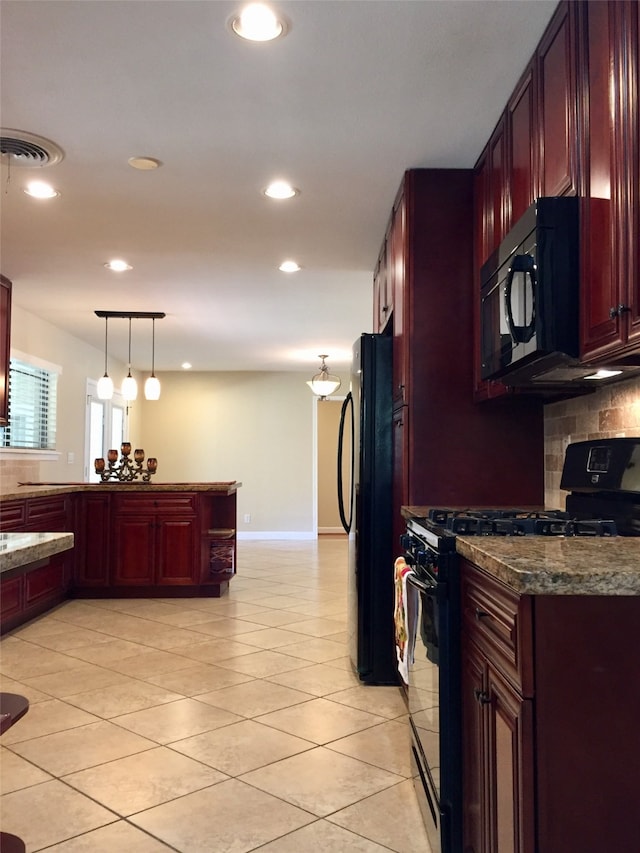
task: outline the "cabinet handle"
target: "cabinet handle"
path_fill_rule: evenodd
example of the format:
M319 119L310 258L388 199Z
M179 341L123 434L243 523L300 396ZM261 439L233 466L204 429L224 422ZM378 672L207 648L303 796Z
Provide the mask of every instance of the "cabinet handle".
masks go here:
M612 306L609 310L609 315L610 319L613 319L618 316L618 309L616 306Z
M486 618L490 618L490 614L488 612L484 611L479 608L475 608L475 617L477 621L480 621Z
M609 311L609 315L611 319L631 311L631 307L622 303L615 306L611 307Z
M474 694L477 701L481 704L489 704L491 700L489 694L485 691L476 688L474 690Z
M619 304L618 307L618 314L626 313L631 311L631 307L623 304Z

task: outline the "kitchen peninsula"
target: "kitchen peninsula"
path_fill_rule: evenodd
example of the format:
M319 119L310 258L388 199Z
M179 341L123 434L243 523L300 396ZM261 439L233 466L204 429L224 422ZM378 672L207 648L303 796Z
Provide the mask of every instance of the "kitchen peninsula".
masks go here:
M5 632L32 618L66 597L167 597L220 596L225 592L236 570L236 493L241 484L235 481L204 483L25 484L4 495L0 503L0 531L14 532L74 533L74 550L52 555L47 566L37 568L41 572L36 595L9 596L4 586L16 579L2 575L1 630Z
M637 724L640 695L637 642L640 619L640 539L633 537L576 538L572 537L459 537L455 543L461 557L462 613L463 801L465 850L496 850L507 837L514 851L566 851L636 853L640 831L637 798L640 751Z

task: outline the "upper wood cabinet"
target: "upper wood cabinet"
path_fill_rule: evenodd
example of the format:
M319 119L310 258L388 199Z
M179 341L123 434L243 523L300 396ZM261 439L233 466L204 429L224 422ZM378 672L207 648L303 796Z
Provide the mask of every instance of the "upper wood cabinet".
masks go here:
M579 152L577 112L578 104L576 54L576 20L580 4L573 2L561 2L538 48L536 56L539 108L539 119L540 195L545 196L574 195L578 193L578 162Z
M507 165L508 185L508 221L507 230L519 219L539 194L538 187L538 164L539 146L534 144L536 127L537 79L533 60L527 68L507 105L506 116L506 124L508 144L507 149L508 161Z
M390 317L393 307L392 289L391 289L387 267L387 241L385 241L380 252L374 273L374 310L373 325L374 331L379 332L383 331Z
M640 170L638 149L640 144L638 90L640 83L639 17L637 2L592 2L584 4L581 48L584 56L585 88L583 137L585 141L585 176L582 212L582 257L581 327L582 357L605 361L613 356L621 359L637 350L640 343L640 278L638 272L640 257Z
M10 344L11 314L11 295L12 283L5 277L0 274L0 425L7 425L8 411L8 391Z

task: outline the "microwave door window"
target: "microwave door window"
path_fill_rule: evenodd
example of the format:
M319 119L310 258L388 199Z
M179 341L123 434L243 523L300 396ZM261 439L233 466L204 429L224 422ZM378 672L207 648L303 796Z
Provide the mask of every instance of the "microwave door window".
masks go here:
M481 334L482 378L489 378L504 370L512 362L512 341L509 331L504 302L504 279L495 274L483 288L481 299L481 311L482 315Z
M531 254L523 254L514 257L510 266L504 288L504 300L505 316L509 331L516 350L516 358L520 358L524 355L535 351L537 347L536 334L536 307L537 285L535 259Z

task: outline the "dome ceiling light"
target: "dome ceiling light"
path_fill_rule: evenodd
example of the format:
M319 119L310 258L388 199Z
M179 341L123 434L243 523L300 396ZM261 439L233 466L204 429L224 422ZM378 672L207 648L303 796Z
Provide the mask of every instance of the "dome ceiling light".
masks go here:
M51 199L59 196L60 194L57 190L48 183L41 181L31 181L24 189L25 194L37 199Z
M144 156L136 156L128 159L128 165L138 170L145 171L155 170L161 166L162 162L155 158Z
M239 15L232 18L229 23L231 30L237 35L245 40L261 42L270 41L286 35L290 27L288 20L280 14L276 15L270 7L263 3L255 2L246 6Z
M313 393L320 397L321 400L337 391L341 384L341 380L337 376L329 374L325 361L328 356L327 354L317 356L321 359L320 372L314 376L311 380L307 382Z
M300 191L284 180L275 180L263 190L263 194L271 199L280 200L286 200L299 195Z
M286 260L279 265L279 270L287 273L291 273L296 272L301 270L300 265L296 261L292 260Z
M127 271L132 269L132 266L125 261L121 259L114 259L110 261L105 263L104 266L111 271L118 272L122 272Z

